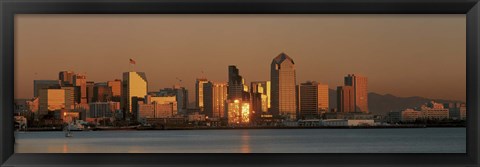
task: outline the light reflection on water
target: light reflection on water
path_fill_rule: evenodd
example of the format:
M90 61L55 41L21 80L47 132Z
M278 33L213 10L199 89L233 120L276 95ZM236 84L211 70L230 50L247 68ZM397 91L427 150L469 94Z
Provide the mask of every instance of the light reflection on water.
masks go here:
M63 132L26 132L18 133L15 148L15 153L466 153L466 128L419 128L417 129L275 129L271 130L265 129L235 130L189 130L167 131L104 131L74 132L74 137L66 138Z

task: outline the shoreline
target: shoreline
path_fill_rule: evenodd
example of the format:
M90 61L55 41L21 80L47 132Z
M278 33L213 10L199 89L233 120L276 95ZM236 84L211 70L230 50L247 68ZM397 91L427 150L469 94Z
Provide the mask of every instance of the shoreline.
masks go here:
M412 125L408 126L336 126L314 127L303 127L299 126L285 127L167 127L163 128L141 127L122 127L100 128L94 128L85 130L75 130L77 131L151 131L174 130L233 130L256 129L401 129L424 128L466 128L466 126L456 125L452 126L452 125L445 126L447 125L426 126L422 125ZM26 130L27 132L50 131L63 131L59 128L54 129L50 128L30 128Z

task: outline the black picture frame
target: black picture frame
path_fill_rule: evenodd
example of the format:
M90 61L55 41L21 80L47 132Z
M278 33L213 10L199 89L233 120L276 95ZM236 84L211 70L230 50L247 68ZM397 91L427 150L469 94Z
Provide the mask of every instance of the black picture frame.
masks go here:
M4 166L125 166L241 166L249 165L258 166L372 166L396 166L479 166L479 124L480 118L478 112L480 105L479 101L480 27L480 5L479 0L242 0L106 0L1 0L0 4L1 20L1 35L0 48L1 52L0 85L0 120L0 163ZM15 14L466 14L467 98L467 146L466 154L341 154L196 154L29 154L14 153L13 119L14 89L14 20Z

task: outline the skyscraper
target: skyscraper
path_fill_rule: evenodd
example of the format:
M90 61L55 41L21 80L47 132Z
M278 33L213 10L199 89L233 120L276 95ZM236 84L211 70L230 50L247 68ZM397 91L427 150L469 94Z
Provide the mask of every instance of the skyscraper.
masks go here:
M355 108L355 112L360 112L367 113L369 112L368 107L368 89L367 84L368 86L368 81L367 77L362 76L354 74L348 74L345 78L345 86L352 86L354 90L354 100L355 98L354 104Z
M94 87L94 82L92 81L88 81L86 82L87 92L87 103L89 103L93 102L94 90L93 91Z
M282 53L274 58L271 64L271 84L272 88L271 95L271 106L272 114L276 115L280 115L290 120L296 120L296 81L295 64L293 60L289 56L284 53Z
M71 86L62 86L61 89L63 89L65 93L65 109L73 110L75 107L75 87Z
M319 118L322 112L328 111L328 98L329 100L328 93L328 85L315 82L307 82L299 84L298 93L299 114L300 118L305 119Z
M73 76L75 75L73 71L63 71L59 72L59 79L61 82L62 86L68 86L66 85L70 86L73 85Z
M123 98L122 103L122 107L126 115L127 113L132 114L132 98L135 97L139 98L143 98L147 95L148 85L146 76L144 72L124 72L123 75L122 94Z
M203 93L204 89L203 85L208 82L208 80L204 78L198 78L196 79L195 88L195 102L196 108L200 109L201 112L205 111L204 110L204 105L203 100L204 102Z
M179 88L175 88L177 100L178 106L178 111L182 114L187 114L188 98L188 90L184 87L177 87Z
M270 81L254 81L256 82L251 82L251 89L250 89L252 97L251 102L252 100L252 106L253 112L254 110L256 114L265 114L270 109L271 93L271 85Z
M244 91L244 81L243 77L239 74L239 70L234 65L230 65L228 68L228 79L229 77L228 84L228 89L227 94L229 100L241 100L245 97L243 97Z
M86 104L87 104L87 93L86 80L86 76L84 75L79 74L75 74L73 77L73 82L74 86L77 86L77 92L75 93L77 97L76 96L77 103Z
M338 86L337 89L337 108L338 112L355 112L355 107L354 100L355 102L354 93L354 88L351 86Z
M225 83L213 82L208 81L210 82L204 84L204 90L203 94L204 102L204 111L207 116L215 118L226 118L227 116L225 109L225 105L227 97L227 84Z

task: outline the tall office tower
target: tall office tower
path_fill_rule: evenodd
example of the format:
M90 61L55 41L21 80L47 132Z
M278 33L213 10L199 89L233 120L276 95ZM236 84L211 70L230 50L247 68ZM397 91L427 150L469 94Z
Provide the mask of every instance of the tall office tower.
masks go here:
M105 102L110 101L110 100L112 96L111 88L109 87L107 83L103 82L99 83L95 83L94 85L93 92L93 102Z
M63 89L40 89L39 92L39 112L37 112L41 115L47 115L49 111L53 111L58 110L65 109L65 90Z
M320 118L322 112L328 111L328 85L322 84L315 82L307 82L301 83L298 87L298 99L299 115L301 119L311 119Z
M65 109L67 109L71 110L75 109L75 87L71 86L62 86L61 89L63 89L65 92Z
M234 65L230 65L228 68L229 71L228 76L229 80L228 81L228 88L227 93L228 97L226 97L230 100L243 100L244 96L244 80L242 76L240 75L239 74L239 70Z
M86 80L86 76L84 75L79 74L75 74L73 78L73 84L78 87L77 90L76 95L77 103L86 104L87 104L87 95Z
M176 93L176 98L178 105L178 111L182 114L187 114L188 98L188 90L184 87L179 87L175 89Z
M354 104L355 108L355 112L360 112L367 113L369 112L368 107L368 81L367 77L362 76L354 74L347 74L349 75L345 77L345 86L352 86L354 90L354 100L355 98Z
M263 114L267 113L270 107L271 91L271 86L270 81L257 81L255 82L251 82L251 87L250 89L252 97L251 102L252 100L252 106L253 112L254 110L256 114Z
M354 100L355 102L354 93L354 88L351 86L338 86L337 89L337 111L340 112L355 112L355 105Z
M73 76L76 74L72 71L63 71L59 72L59 79L61 83L62 86L69 86L73 85Z
M195 90L195 102L196 108L200 109L200 112L203 112L204 110L204 106L203 101L204 101L203 97L203 93L204 89L203 85L208 82L208 80L204 78L198 78L196 79Z
M215 118L226 118L227 116L225 109L225 102L227 98L227 84L225 83L213 82L208 81L210 82L204 84L204 90L203 94L204 102L204 111L207 116Z
M58 80L34 80L34 97L39 97L39 90L43 89L52 88L59 88L60 86L60 81Z
M271 108L272 114L276 115L280 115L289 120L296 120L296 109L297 111L296 102L296 81L295 64L293 60L289 56L284 53L282 53L274 58L271 64L271 84L272 88L271 95Z
M109 88L110 86L112 97L120 97L121 95L121 90L122 84L120 79L116 79L113 81L108 81L107 84Z
M87 96L87 103L89 103L93 102L94 90L94 82L92 81L88 81L86 82Z
M144 72L125 72L123 73L122 96L122 105L123 111L124 111L126 115L127 113L132 114L132 98L135 97L143 98L147 95L148 85L146 76Z

